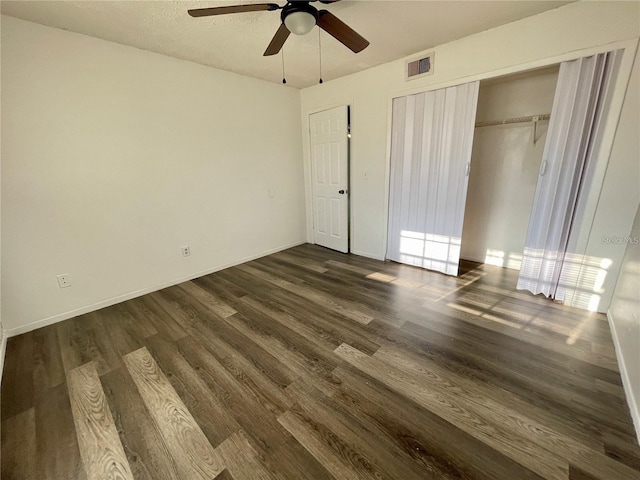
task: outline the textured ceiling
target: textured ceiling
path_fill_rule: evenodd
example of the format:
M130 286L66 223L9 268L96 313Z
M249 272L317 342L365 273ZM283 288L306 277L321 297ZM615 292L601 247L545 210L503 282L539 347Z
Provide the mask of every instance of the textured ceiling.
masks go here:
M4 1L0 2L2 14L115 42L278 83L282 80L282 56L262 57L263 52L280 24L280 11L266 11L193 19L185 12L191 8L262 2L257 0L223 1L123 1L113 0L91 1ZM371 46L356 55L323 31L322 38L323 77L325 81L366 69L387 62L463 37L570 3L562 1L352 1L345 0L331 5L315 5L329 10L371 42ZM288 85L301 88L317 83L319 76L318 47L318 29L303 37L290 36L284 48L285 71Z

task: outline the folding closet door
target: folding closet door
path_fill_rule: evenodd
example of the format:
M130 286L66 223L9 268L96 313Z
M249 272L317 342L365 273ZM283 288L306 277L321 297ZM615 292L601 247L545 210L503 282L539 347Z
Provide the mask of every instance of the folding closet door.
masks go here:
M461 239L479 85L479 81L467 84L393 99L390 190L387 253L388 259L454 275L458 273Z
M594 157L599 148L603 122L607 112L613 83L621 58L621 50L596 55L562 63L560 69L546 142L532 209L517 288L564 301L569 293L574 296L582 288L580 283L589 282L584 277L591 274L582 256L577 251L577 235L581 222L585 221L585 189L602 187L593 183L593 177L596 166ZM575 306L588 307L574 302L568 302Z

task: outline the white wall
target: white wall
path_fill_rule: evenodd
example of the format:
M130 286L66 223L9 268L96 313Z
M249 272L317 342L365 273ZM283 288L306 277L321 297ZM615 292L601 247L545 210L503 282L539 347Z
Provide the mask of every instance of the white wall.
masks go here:
M2 16L2 319L11 335L248 259L305 241L305 222L299 91L289 88L108 42ZM68 272L73 287L59 289L55 275ZM179 246L189 244L192 256L183 258Z
M616 87L618 98L614 112L619 111L634 55L633 51L640 35L640 2L577 2L572 4L430 49L435 52L434 75L404 82L404 60L393 62L323 84L302 90L303 149L308 193L308 113L343 104L352 104L352 175L351 194L353 217L352 249L354 253L384 259L387 215L388 169L388 138L391 97L476 80L485 79L538 67L546 66L600 51L620 47L620 43L627 39L621 78ZM607 175L621 177L621 182L616 186L605 180L603 198L637 192L637 179L624 173L631 161L637 161L637 157L620 159L613 153ZM612 211L610 203L597 210L599 220L605 218L619 230L628 230L634 216L625 205ZM612 252L612 263L603 288L609 293L612 289L622 256L622 252ZM307 194L307 238L311 240L311 206ZM638 138L616 138L622 149ZM612 138L616 120L613 114L607 137ZM604 294L599 308L606 308L608 303ZM606 165L607 157L598 159ZM640 81L635 73L632 82ZM599 231L596 224L592 231Z
M598 229L592 235L593 250L597 249L599 257L611 258L616 256L621 249L624 253L615 289L611 292L612 298L608 314L625 389L640 444L640 207L640 135L640 52L638 52L625 104L621 116L612 155L612 162L626 166L617 168L605 178L609 185L600 201L600 205L609 205L612 212L621 209L625 211L636 209L635 220L630 228L625 229L619 226L603 213L595 222ZM635 191L616 190L617 185L625 185L629 180L635 183Z
M6 348L6 343L7 339L5 329L2 322L1 308L2 304L2 297L0 293L0 382L1 382ZM2 229L1 214L1 181L0 184L0 252L1 250L1 233ZM0 48L0 93L2 84L1 77L1 59L2 57ZM1 254L0 256L0 272L2 271ZM2 129L1 116L0 117L0 133ZM1 166L1 160L2 158L0 154L0 173L2 169ZM0 94L0 111L2 110L1 105L2 103ZM1 134L0 136L0 153L1 151ZM1 293L1 274L0 276L0 291ZM1 34L1 21L0 23L0 36Z
M622 264L608 314L620 366L626 394L640 443L640 209L639 207L631 233L620 237L629 240L620 242L626 246L626 252Z
M533 142L534 123L522 123L481 127L475 129L461 248L461 258L516 269L520 267L546 136L548 121L541 121L536 128L536 143ZM476 122L483 122L550 113L552 105L558 73L555 68L480 83Z

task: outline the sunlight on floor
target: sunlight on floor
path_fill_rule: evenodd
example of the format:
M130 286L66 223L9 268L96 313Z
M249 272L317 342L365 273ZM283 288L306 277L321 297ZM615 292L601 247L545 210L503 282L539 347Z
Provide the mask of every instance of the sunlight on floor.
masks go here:
M580 337L585 327L589 320L588 318L584 318L580 323L570 334L567 339L566 342L567 345L574 345L576 342Z
M375 272L366 276L366 278L386 283L388 283L392 282L397 279L396 277L379 272Z
M455 302L446 303L448 307L480 319L485 319L520 330L527 330L536 329L556 334L566 338L566 345L575 345L593 318L592 314L584 312L585 317L572 327L547 320L546 318L549 312L543 303L533 312L528 313L518 309L514 309L509 298L497 298L489 293L486 297L475 294L463 295ZM544 302L548 301L540 299Z
M484 277L488 272L484 270L485 266L518 270L524 260L535 271L549 266L552 259L542 258L549 252L538 252L534 258L512 252L507 253L494 249L486 249L485 263L482 267L473 269L460 276L454 277L455 285L444 282L419 281L406 279L380 272L375 272L365 276L369 279L421 291L432 298L426 297L424 306L428 308L428 303L436 303L451 296ZM543 312L547 307L543 304L534 312L514 311L509 302L503 303L502 299L495 302L490 294L485 297L463 296L463 302L473 306L463 305L450 300L446 306L469 315L521 330L535 328L566 337L566 345L576 345L592 318L588 317L576 322L575 327L561 326L544 319ZM563 305L593 312L598 310L607 273L612 263L610 259L566 253L558 287L558 298L563 298ZM407 257L405 263L435 271L439 267L456 272L448 274L455 275L458 269L457 255L460 247L460 239L411 231L402 231L401 254Z
M477 317L483 318L515 328L522 329L523 325L518 324L495 316L487 313L484 313L480 311L454 303L448 303L447 306L455 309L459 311L473 315Z

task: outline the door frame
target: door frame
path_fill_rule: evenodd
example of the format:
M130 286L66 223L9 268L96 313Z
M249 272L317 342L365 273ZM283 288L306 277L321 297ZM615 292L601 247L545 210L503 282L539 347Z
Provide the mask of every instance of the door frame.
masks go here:
M306 241L311 244L315 244L314 237L314 221L312 192L313 194L311 159L310 124L310 119L311 115L335 108L345 106L347 107L348 133L349 136L347 145L348 155L347 163L348 173L348 193L347 197L348 207L348 253L352 252L354 234L353 209L353 204L352 199L354 194L352 176L352 163L354 148L353 123L354 115L353 108L354 100L336 103L310 109L303 112L302 117L303 166L306 221Z

